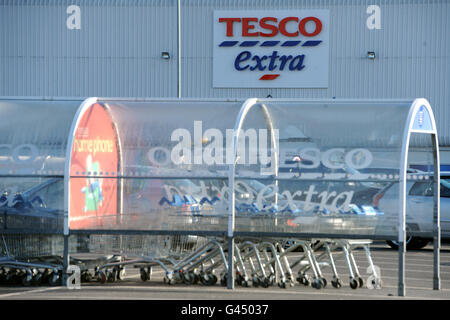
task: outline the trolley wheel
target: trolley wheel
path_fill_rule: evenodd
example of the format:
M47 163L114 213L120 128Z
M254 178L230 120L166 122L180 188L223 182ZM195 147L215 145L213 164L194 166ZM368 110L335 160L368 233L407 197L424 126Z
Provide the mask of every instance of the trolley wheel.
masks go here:
M357 280L360 288L364 286L364 280L360 277L358 277Z
M372 288L380 289L382 286L382 280L379 278L373 278L371 281Z
M28 287L26 286L30 286L32 282L32 274L30 273L24 273L22 276L22 285Z
M306 275L302 275L298 277L297 276L297 281L301 284L303 284L304 286L308 286L312 283L311 282L308 276Z
M264 288L268 288L270 285L270 279L266 277L266 279L265 277L261 283L261 286Z
M166 276L165 276L163 280L165 284L171 285L175 283L175 280L170 278Z
M145 282L145 281L150 280L147 278L149 278L147 273L144 268L140 268L140 276L141 280Z
M11 280L12 284L15 284L20 285L22 283L23 271L21 270L14 270Z
M43 273L42 272L41 282L44 283L48 283L49 281L50 273L48 269L45 269Z
M102 271L98 271L97 276L98 281L102 284L104 284L106 282L107 278L104 272Z
M320 278L315 278L311 284L312 287L319 290L320 289L322 288L322 282Z
M0 271L0 284L4 284L6 279L6 274L7 274L5 269L3 268L1 268Z
M81 279L84 282L88 282L92 281L92 277L90 273L87 270L83 275Z
M215 285L217 283L218 279L216 275L211 273L210 275L209 273L209 278L208 285Z
M322 287L325 288L327 285L327 280L326 279L322 277L321 279L320 277L320 279L322 283Z
M192 273L193 280L193 284L195 285L199 283L198 282L200 281L200 279L199 275L194 272L190 272Z
M287 272L286 271L285 276L286 280L289 282L293 282L291 275L291 273Z
M278 283L278 286L283 289L284 289L288 286L286 286L286 282L284 281L282 281Z
M252 285L255 287L259 287L260 283L260 280L257 276L253 276L252 279Z
M200 282L204 285L206 285L206 283L208 279L207 273L206 275L204 272L200 272L199 278Z
M189 272L188 273L191 280L191 284L195 285L196 284L198 283L199 279L198 275L196 274L194 273L196 272L191 271Z
M270 274L268 278L269 280L269 285L274 285L275 283L276 278L274 274Z
M206 273L200 277L201 282L205 285L210 286L214 285L217 281L217 276L211 273Z
M118 270L117 275L117 280L123 280L126 274L126 269L124 267L120 267Z
M210 281L210 274L202 272L200 274L200 282L204 285L209 285Z
M193 284L194 280L194 278L195 278L193 273L191 272L186 272L182 274L183 278L183 283L188 284Z
M99 272L99 268L100 267L96 266L94 268L94 277L97 277Z
M331 281L333 287L336 288L341 288L342 286L342 281L340 279L336 278Z
M16 272L14 269L14 271L10 269L6 274L5 279L5 283L9 284L12 283L14 276Z
M184 272L180 274L181 278L181 282L185 284L190 284L191 280L190 281L190 277L188 273L184 273Z
M108 272L107 273L107 281L112 283L115 282L117 275L117 270L115 267L112 271Z
M37 272L32 278L32 285L38 286L42 283L42 279L43 277L41 272Z
M174 281L178 283L184 282L184 271L182 270L178 270L173 273L174 277Z
M60 278L59 277L58 273L54 272L53 272L49 278L49 282L48 282L50 286L56 286L58 283Z
M248 280L243 280L241 284L241 286L245 287L249 287L249 283Z
M117 281L116 280L116 274L115 270L111 271L106 271L106 281L111 282Z
M352 278L350 280L350 287L353 289L357 289L359 284L357 280L358 279Z
M23 272L20 270L14 269L11 273L9 283L14 284L21 284L22 280Z
M244 280L243 276L238 272L236 274L235 280L235 284L241 286L242 286L242 283Z
M227 273L225 273L221 276L220 283L221 285L225 287L227 286L228 282L228 278Z

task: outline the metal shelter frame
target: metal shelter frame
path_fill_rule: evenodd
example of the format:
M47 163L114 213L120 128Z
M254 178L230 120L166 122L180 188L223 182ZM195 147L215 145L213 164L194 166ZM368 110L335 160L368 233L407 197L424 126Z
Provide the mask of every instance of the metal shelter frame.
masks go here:
M258 236L285 237L314 237L356 239L367 239L371 235L337 234L321 234L262 232L253 233L236 231L235 226L235 188L237 153L239 140L244 123L250 110L256 106L261 106L266 123L271 135L272 143L275 147L275 183L277 183L279 167L276 140L273 134L273 125L271 115L265 104L281 102L291 102L308 103L312 100L305 101L296 99L262 99L252 98L244 101L236 120L232 144L233 162L229 167L227 180L230 187L230 194L227 230L219 231L143 230L106 230L96 229L73 230L69 228L70 206L70 164L75 134L79 121L88 108L99 101L161 102L166 101L172 102L195 101L226 101L218 99L201 100L197 99L134 99L112 98L98 98L92 97L83 101L75 115L70 130L66 152L64 177L64 203L64 228L63 232L64 240L64 268L69 267L69 236L73 234L119 234L142 235L193 234L203 236L223 236L228 238L228 289L234 289L234 241L236 237L249 235ZM440 193L439 189L440 181L439 145L435 119L430 105L426 99L419 98L413 101L410 106L407 120L404 124L400 164L399 192L398 235L396 239L399 243L398 257L399 261L398 270L398 296L406 296L405 273L406 233L406 189L408 156L411 134L415 133L429 135L432 143L433 161L434 166L433 225L432 237L434 241L433 278L433 290L440 290L440 255L439 251L441 246L440 227L440 209L439 205ZM29 234L36 233L46 234L46 231L18 230L1 230L0 233L11 234L24 232ZM417 126L417 119L423 116L423 111L429 116L430 122L428 126L422 127ZM336 103L360 103L360 100L320 100L320 102L331 104ZM373 239L386 240L396 240L389 237L373 236ZM13 100L29 100L29 98L3 98ZM225 102L239 102L234 100Z
M432 141L433 151L434 174L433 217L433 238L434 248L433 271L433 290L440 290L440 248L441 244L440 233L440 209L439 205L440 193L440 172L439 147L436 124L432 109L428 101L422 98L418 98L413 101L410 108L407 121L404 128L401 156L399 204L400 202L398 219L399 226L398 231L399 253L398 286L398 296L406 296L405 273L406 233L406 187L408 156L411 133L429 134ZM239 136L247 114L256 105L261 104L270 130L272 129L272 122L268 111L263 103L290 102L294 102L299 100L291 99L259 99L253 98L246 100L243 104L235 125L235 135L233 141L233 159L236 160ZM231 191L230 207L230 216L228 230L229 244L227 249L234 253L234 236L239 233L235 233L235 180L236 162L235 160L229 169L229 178ZM415 128L414 124L419 112L419 108L425 108L431 120L431 126L424 128ZM234 271L230 266L228 279L228 289L234 288ZM233 265L233 253L229 258L229 266ZM330 234L323 234L324 237L334 238L337 236ZM275 176L278 176L278 161L276 164L276 172ZM331 104L337 100L323 101ZM346 238L352 238L352 235L347 235ZM344 237L341 234L338 238ZM351 103L356 101L348 101Z

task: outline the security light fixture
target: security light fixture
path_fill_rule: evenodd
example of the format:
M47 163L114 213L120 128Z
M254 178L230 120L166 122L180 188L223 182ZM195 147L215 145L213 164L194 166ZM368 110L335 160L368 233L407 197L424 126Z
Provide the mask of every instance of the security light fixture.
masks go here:
M375 52L371 51L368 51L367 54L367 58L373 60L377 57L376 56Z
M161 52L161 58L166 60L170 59L170 55L169 52Z

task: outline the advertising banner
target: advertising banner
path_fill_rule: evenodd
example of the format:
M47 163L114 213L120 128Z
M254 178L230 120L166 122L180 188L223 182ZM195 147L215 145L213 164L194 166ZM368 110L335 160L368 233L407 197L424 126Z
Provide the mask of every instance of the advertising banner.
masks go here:
M100 104L96 103L90 106L82 116L76 129L73 144L70 172L70 200L69 225L70 229L85 228L93 228L116 222L118 211L118 188L117 174L119 162L118 142L114 125L106 109Z

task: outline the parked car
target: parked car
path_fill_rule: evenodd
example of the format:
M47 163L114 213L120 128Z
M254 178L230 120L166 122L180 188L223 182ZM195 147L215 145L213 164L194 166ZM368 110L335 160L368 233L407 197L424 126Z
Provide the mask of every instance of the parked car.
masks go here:
M419 179L407 182L407 196L406 219L407 230L411 232L407 237L407 249L421 249L433 240L432 239L420 236L420 232L431 231L433 227L432 211L433 207L433 199L434 185L432 179ZM398 183L391 183L375 195L372 204L384 212L386 217L391 217L395 222L398 215L398 194L399 192ZM450 238L450 172L441 172L440 183L440 214L441 236L443 239ZM387 241L388 245L395 249L399 249L396 241Z

